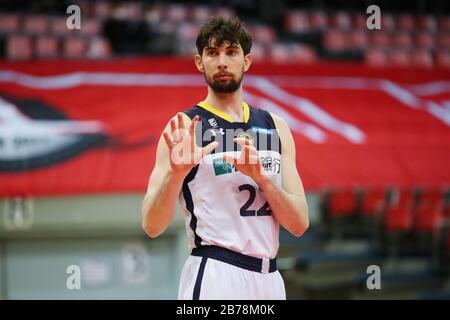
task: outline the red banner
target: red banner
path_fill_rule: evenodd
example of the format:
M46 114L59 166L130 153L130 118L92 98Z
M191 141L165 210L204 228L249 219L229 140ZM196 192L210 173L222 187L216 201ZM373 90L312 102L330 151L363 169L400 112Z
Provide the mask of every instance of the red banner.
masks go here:
M192 61L170 59L170 58L73 63L61 61L55 62L0 63L0 196L70 194L116 192L144 192L154 161L156 146L162 130L169 119L178 111L189 108L206 97L206 86L202 75L197 72ZM297 166L306 190L315 190L328 186L444 186L450 184L450 73L441 70L371 69L359 65L323 64L310 66L261 64L252 66L244 81L244 99L251 105L277 113L288 121L297 146Z

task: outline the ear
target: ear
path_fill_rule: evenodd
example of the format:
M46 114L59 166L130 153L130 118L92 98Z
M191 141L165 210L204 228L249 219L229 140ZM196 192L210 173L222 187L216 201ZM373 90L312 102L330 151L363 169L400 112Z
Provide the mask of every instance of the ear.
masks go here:
M195 54L194 57L194 61L196 66L199 71L203 73L204 72L204 68L202 63L202 59L200 55L199 54Z
M252 62L252 55L250 53L245 56L244 57L244 72L245 72L249 69Z

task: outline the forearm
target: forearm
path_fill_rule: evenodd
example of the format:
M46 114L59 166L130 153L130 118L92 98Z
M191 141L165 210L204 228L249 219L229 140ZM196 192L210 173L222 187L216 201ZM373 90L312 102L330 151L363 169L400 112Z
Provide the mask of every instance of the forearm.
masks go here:
M290 194L277 185L267 176L258 181L258 184L262 190L267 200L272 211L272 213L275 218L280 224L294 235L298 237L302 235L305 232L309 225L308 211L308 207L306 199L304 195Z
M160 185L155 187L147 193L143 201L142 210L143 228L150 237L155 237L162 233L171 222L174 216L176 207L176 203L185 175L175 173L168 168L164 175L163 181Z

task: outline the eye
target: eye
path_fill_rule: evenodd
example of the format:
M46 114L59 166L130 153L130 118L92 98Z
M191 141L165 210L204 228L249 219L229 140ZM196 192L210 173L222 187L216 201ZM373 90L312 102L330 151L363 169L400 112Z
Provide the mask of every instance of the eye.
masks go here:
M235 50L231 50L226 53L230 56L234 56L237 55L237 51Z
M216 56L217 54L217 52L212 50L211 50L207 52L207 55L210 56Z

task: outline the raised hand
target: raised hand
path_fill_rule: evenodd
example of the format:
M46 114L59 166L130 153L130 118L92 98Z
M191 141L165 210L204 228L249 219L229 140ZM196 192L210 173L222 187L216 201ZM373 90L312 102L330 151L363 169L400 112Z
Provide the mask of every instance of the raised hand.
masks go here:
M257 149L253 145L252 141L248 139L244 138L236 138L232 140L241 145L241 153L238 159L231 156L224 155L223 158L225 161L230 163L236 167L239 171L248 176L252 177L258 184L265 176L263 167L259 157Z
M211 152L218 146L218 142L215 141L210 143L204 147L197 146L195 139L195 129L199 121L199 116L195 116L188 129L185 128L185 126L182 113L177 113L177 121L173 118L170 122L170 129L171 133L164 132L163 136L170 152L170 166L173 172L183 174L188 174L190 170L200 162L202 158Z

